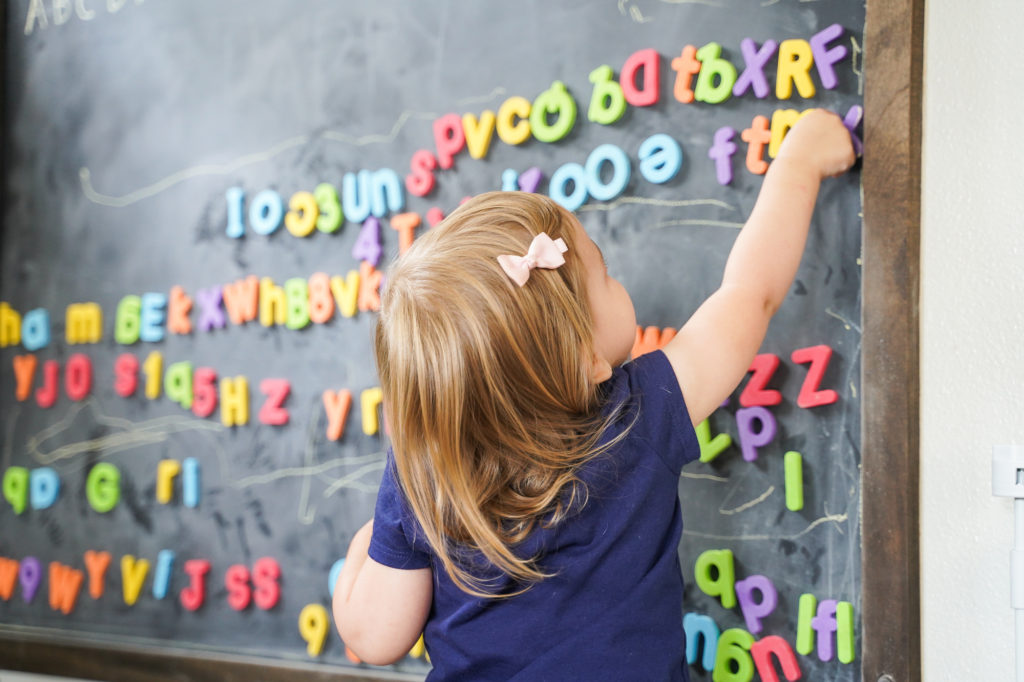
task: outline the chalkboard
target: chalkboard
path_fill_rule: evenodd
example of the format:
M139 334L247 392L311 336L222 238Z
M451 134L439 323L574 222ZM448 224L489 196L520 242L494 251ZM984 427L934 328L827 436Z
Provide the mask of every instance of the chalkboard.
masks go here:
M820 106L839 112L858 139L864 137L865 7L857 2L554 2L532 6L486 3L201 2L197 0L21 0L7 4L4 56L6 143L0 298L0 474L5 478L0 517L0 643L17 644L10 666L101 677L130 676L123 663L201 670L212 660L221 679L256 666L312 676L341 672L354 677L380 671L351 661L332 626L320 642L330 603L328 576L356 530L371 516L386 449L370 346L378 275L412 237L474 193L503 188L549 193L571 205L633 297L641 327L639 351L656 343L654 332L678 326L717 285L729 247L754 203L769 152L797 111ZM824 185L798 280L768 333L757 370L707 423L715 458L686 468L680 483L685 525L680 557L687 588L684 612L719 631L762 628L754 639L778 635L794 650L805 680L868 679L862 618L867 546L861 525L862 479L862 303L866 297L861 168ZM725 567L730 551L735 581L762 588L731 608L704 586L729 583L715 570L695 580L698 556ZM430 666L418 650L385 672L420 677ZM721 639L719 656L750 660L749 647ZM66 668L44 659L58 644L76 655ZM830 615L835 605L840 637L817 637ZM103 579L93 580L88 567L104 557L110 555ZM699 659L690 667L694 680L712 679Z

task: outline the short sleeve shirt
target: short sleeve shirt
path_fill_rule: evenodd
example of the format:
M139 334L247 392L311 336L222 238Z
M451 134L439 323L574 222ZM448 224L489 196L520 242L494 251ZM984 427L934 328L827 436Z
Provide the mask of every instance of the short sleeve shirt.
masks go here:
M618 368L603 386L606 410L619 415L602 437L612 440L626 430L623 440L587 463L579 475L589 492L586 504L554 527L536 529L518 550L525 556L541 556L540 566L552 575L516 597L483 600L466 594L455 585L429 547L398 486L390 452L378 497L369 556L379 563L398 569L433 568L434 576L433 600L424 635L433 667L428 680L688 680L682 624L683 580L677 553L682 526L677 484L683 465L699 457L699 445L672 367L663 353L657 350Z

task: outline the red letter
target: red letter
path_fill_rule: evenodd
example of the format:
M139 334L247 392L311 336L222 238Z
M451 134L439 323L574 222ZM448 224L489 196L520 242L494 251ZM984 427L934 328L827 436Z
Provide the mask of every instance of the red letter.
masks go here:
M441 169L451 169L454 156L464 148L465 138L461 117L451 112L434 121L433 128L438 161Z
M660 97L660 64L658 52L650 48L635 52L625 61L620 74L620 84L626 101L632 106L650 106L656 104ZM637 73L641 68L643 72L643 85L640 89L636 87Z
M435 187L435 178L433 171L437 166L437 159L428 150L418 150L412 157L410 163L411 173L406 176L405 183L409 192L415 196L422 197L428 195Z
M193 380L193 395L192 412L199 417L207 417L211 415L218 405L217 376L214 369L206 367L200 367L195 370Z
M754 359L748 371L754 373L740 396L740 404L744 407L771 405L778 405L782 399L780 391L765 388L779 365L779 357L774 354L759 354Z
M53 360L47 360L43 366L43 385L37 389L36 394L37 404L42 408L48 408L53 406L56 400L59 368L57 361Z
M253 581L255 587L253 599L257 607L266 610L273 608L278 603L280 596L280 587L277 581L281 574L280 566L276 560L270 557L263 557L254 564Z
M69 398L74 401L79 401L85 398L91 390L92 370L91 362L88 356L79 353L71 356L68 360L65 371L65 389Z
M202 605L205 599L205 578L210 568L210 561L203 559L194 559L184 562L184 572L191 577L191 583L180 592L180 600L183 606L190 611L198 610Z
M251 598L251 589L249 585L250 575L248 569L243 565L237 564L229 567L225 575L225 584L228 590L227 600L230 607L238 611L244 610L249 605Z
M263 379L260 384L260 390L268 396L260 410L258 416L261 423L278 426L287 424L289 420L289 412L281 405L290 393L290 383L283 379Z
M762 682L780 682L771 659L771 654L775 654L779 661L787 680L793 682L801 678L802 672L793 651L788 642L778 635L769 635L751 645L750 651Z
M122 354L117 359L115 363L115 377L114 388L116 393L123 397L128 397L133 395L137 389L138 385L138 379L139 361L133 354Z
M818 390L825 373L833 351L828 345L819 345L811 347L795 350L791 356L792 361L799 364L811 362L808 373L799 393L797 401L798 406L802 408L809 408L833 403L838 400L838 394L832 389Z

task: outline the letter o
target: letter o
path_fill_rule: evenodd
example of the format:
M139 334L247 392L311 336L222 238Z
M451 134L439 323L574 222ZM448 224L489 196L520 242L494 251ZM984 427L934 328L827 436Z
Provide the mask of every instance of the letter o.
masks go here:
M625 189L630 179L631 173L631 165L629 159L623 150L612 144L602 144L593 150L587 160L585 169L587 177L587 188L591 197L601 201L608 201L620 195ZM613 176L607 184L603 183L601 179L601 170L604 162L611 162L613 169Z
M284 204L279 194L273 190L268 189L258 193L254 198L250 210L249 222L256 233L262 235L268 235L274 232L279 226L284 216Z
M570 211L576 211L587 199L587 187L586 172L580 164L571 162L565 164L557 169L552 176L549 183L549 195L554 201ZM571 181L574 185L573 192L569 196L565 192L565 185Z

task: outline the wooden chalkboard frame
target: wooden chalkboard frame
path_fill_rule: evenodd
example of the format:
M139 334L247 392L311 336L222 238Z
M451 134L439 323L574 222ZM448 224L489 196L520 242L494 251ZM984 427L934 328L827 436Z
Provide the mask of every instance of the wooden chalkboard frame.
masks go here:
M862 431L862 661L864 682L920 682L921 676L919 542L919 343L920 202L924 0L868 1L865 28L865 154L862 181L863 194L862 385L863 392Z
M863 196L862 412L862 681L867 682L920 682L919 490L919 281L921 129L924 0L868 0L865 26L864 157L862 175ZM259 679L269 682L300 679L312 682L343 679L354 682L419 679L414 676L363 670L348 673L310 663L270 662L181 649L87 643L28 633L18 636L0 635L1 665L12 670L104 680L214 680L225 682ZM5 40L0 32L0 73L4 73ZM6 6L0 4L0 25L6 25ZM7 149L0 160L6 174ZM1 109L6 129L6 108Z

